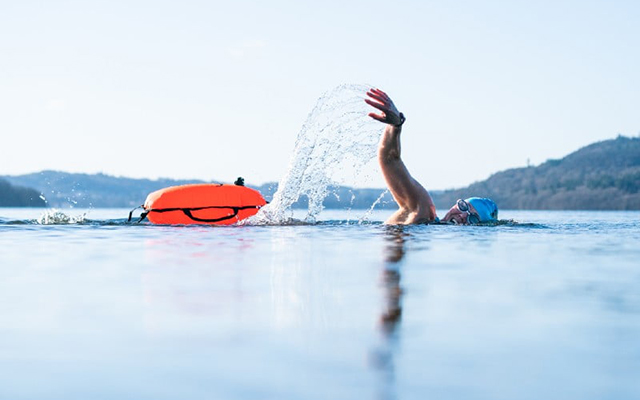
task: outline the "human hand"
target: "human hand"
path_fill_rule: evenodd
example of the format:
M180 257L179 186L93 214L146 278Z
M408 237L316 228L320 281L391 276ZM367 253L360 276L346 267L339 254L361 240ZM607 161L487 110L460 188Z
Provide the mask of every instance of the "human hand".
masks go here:
M381 113L369 113L368 116L381 122L396 126L400 126L404 121L404 117L397 109L393 102L386 93L381 90L373 88L366 92L371 99L365 99L365 102L375 108L381 111Z

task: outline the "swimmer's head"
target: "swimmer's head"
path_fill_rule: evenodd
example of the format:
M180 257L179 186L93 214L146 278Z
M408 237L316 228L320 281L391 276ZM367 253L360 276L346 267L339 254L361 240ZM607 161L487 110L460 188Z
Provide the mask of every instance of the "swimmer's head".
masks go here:
M492 200L487 198L472 197L464 200L461 199L457 201L455 205L450 209L442 220L444 222L451 222L459 224L470 224L486 222L493 222L497 221L498 215L498 209L496 204Z

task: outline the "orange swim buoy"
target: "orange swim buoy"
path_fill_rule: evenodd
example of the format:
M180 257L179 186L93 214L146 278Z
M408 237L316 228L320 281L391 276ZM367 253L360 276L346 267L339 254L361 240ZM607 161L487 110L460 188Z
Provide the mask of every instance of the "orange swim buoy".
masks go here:
M257 213L261 207L265 205L266 201L258 191L241 185L219 184L191 184L165 188L149 194L143 206L144 212L141 217L141 221L145 216L154 224L207 224L228 225L236 223Z

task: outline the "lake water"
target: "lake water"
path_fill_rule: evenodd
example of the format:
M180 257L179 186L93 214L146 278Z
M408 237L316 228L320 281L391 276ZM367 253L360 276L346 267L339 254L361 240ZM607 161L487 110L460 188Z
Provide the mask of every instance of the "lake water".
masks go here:
M213 227L178 227L125 224L128 210L89 210L83 222L36 224L43 209L0 209L0 399L575 399L639 399L640 390L640 212L541 212L501 211L501 218L519 221L496 226L432 226L388 227L380 224L391 212L373 212L367 222L358 223L365 211L320 213L316 224L298 225ZM74 218L84 213L80 210L65 210L65 214Z

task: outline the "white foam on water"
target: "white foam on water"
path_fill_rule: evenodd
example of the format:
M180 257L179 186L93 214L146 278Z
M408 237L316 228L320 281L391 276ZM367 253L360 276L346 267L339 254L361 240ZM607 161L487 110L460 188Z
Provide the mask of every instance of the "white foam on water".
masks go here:
M363 101L370 86L364 85L344 84L322 95L299 132L287 171L280 181L272 201L247 222L251 224L282 224L291 223L292 217L291 206L303 195L307 196L309 203L305 221L312 223L323 208L322 202L327 195L329 185L357 185L363 176L363 171L376 169L378 165L374 161L379 140L384 129L384 125L368 117L368 113L374 110Z
M71 216L64 213L58 210L54 209L48 209L35 221L41 225L54 225L75 224L79 224L84 222L86 218L86 213L76 216Z

